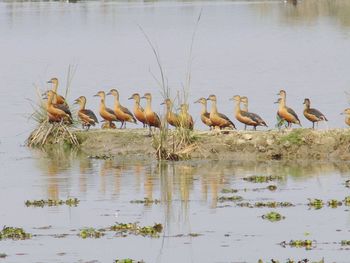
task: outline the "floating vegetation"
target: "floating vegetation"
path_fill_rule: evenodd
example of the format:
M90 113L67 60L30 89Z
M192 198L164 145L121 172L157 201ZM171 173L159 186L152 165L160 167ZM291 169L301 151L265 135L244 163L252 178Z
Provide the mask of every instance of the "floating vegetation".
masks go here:
M341 243L342 246L350 246L350 240L342 240Z
M283 263L281 262L290 263L324 263L324 259L320 259L322 260L315 262L317 261L312 261L308 259L304 259L298 260L288 259L285 261L280 261L273 259L271 259L271 260L267 262L270 263ZM263 260L260 259L258 262L259 263L264 263Z
M219 197L217 200L220 202L233 201L233 202L238 201L240 201L244 199L240 196L222 196L223 197Z
M342 205L342 202L334 199L330 200L327 202L327 204L328 206L333 208L337 208L337 207Z
M266 219L272 222L276 222L281 220L286 218L280 214L276 212L272 212L274 211L270 212L262 216L263 219Z
M112 160L114 157L111 155L105 154L102 154L98 155L94 155L88 156L89 159L93 159L104 160Z
M282 178L282 176L271 175L269 176L259 176L253 175L251 176L250 176L243 178L243 180L255 183L266 183L272 181L281 180Z
M19 240L31 239L31 234L25 232L22 228L8 227L4 226L1 232L0 233L0 240L6 239Z
M0 253L0 258L6 258L7 256L8 255L4 253Z
M24 203L27 207L32 206L36 207L53 206L67 205L70 206L76 206L78 205L80 201L76 198L70 198L66 200L55 200L51 199L45 200L31 200L33 201L28 200Z
M236 193L239 191L237 189L233 189L225 188L221 190L221 193Z
M320 199L309 199L309 201L308 206L313 208L316 209L321 209L324 205L323 201Z
M80 231L79 236L84 239L89 238L99 238L103 236L104 235L103 230L97 230L93 228L85 228L81 230Z
M146 204L144 205L156 204L161 203L161 201L157 199L150 199L146 197L146 198L143 199L145 200L131 200L130 203L137 204Z
M275 185L271 185L267 186L267 189L271 191L273 191L277 190L277 186Z
M126 236L131 234L136 235L146 236L156 238L158 238L160 233L162 232L163 228L162 224L155 223L153 226L146 226L142 227L140 226L136 223L117 223L109 228L109 230L115 231L122 236Z
M145 263L143 260L139 261L137 261L132 259L126 258L128 259L117 259L113 262L116 263Z
M315 241L309 240L292 240L288 242L284 241L279 244L284 247L286 247L287 246L299 248L304 248L308 250L309 250L315 247L316 243Z
M239 203L236 205L242 207L255 208L262 208L266 207L270 208L287 207L291 207L295 206L295 205L289 202L278 202L272 201L274 202L257 202L253 204L248 202L245 202Z
M350 206L350 196L349 196L345 197L345 199L343 201L345 206Z

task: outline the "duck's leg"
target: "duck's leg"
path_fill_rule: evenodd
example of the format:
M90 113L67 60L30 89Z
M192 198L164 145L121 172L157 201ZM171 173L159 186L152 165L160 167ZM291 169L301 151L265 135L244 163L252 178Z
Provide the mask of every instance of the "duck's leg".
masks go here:
M152 130L150 124L149 127L149 132L148 136L151 137L152 135Z
M121 125L119 129L122 129L124 122L125 121L121 121Z
M247 125L245 123L244 130L248 129L247 128Z
M311 122L313 123L312 129L314 129L315 122Z
M254 126L253 130L254 129L255 132L257 130L257 126Z

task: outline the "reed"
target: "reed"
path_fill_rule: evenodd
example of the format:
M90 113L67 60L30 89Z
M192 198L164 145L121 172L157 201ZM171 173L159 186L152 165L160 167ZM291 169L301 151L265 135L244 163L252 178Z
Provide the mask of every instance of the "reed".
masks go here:
M37 123L37 127L30 134L26 141L26 145L30 147L34 147L43 146L50 144L64 144L76 146L79 145L79 142L72 130L76 122L74 120L72 125L65 122L55 123L50 123L47 116L46 101L42 98L43 90L40 89L39 86L35 85L37 99L36 101L28 100L33 110L33 114L30 114L29 119ZM67 99L71 86L72 81L77 68L76 66L69 65L68 68L66 85L65 90L65 98ZM72 112L72 115L75 116L75 112Z
M178 127L173 131L170 130L166 119L166 115L162 113L162 123L158 133L153 133L153 146L156 150L156 156L158 160L178 160L187 159L190 157L190 153L197 149L199 146L196 142L196 137L194 134L193 130L189 129L188 127L186 118L180 118L180 127ZM185 81L182 91L177 93L177 95L173 101L178 101L178 106L181 104L188 104L189 93L190 93L192 66L193 57L192 56L195 37L201 17L202 11L201 10L197 19L195 27L192 36L189 51ZM166 73L160 58L160 55L157 49L141 26L139 24L139 27L150 47L155 57L159 71L160 79L158 78L151 72L160 89L161 94L164 100L171 97L171 90L168 84L168 78L166 77Z

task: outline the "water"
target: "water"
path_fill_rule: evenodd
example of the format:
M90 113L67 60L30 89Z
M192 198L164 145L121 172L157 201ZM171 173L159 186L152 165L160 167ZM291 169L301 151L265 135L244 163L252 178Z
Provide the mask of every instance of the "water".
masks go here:
M294 6L283 1L161 2L82 2L78 3L48 2L0 2L0 76L1 80L0 99L3 127L0 131L0 222L4 225L24 227L30 233L41 234L27 241L1 241L0 251L8 254L7 262L84 262L94 260L111 263L113 259L129 257L150 262L255 262L259 259L310 258L317 261L324 257L329 262L347 262L348 252L337 243L349 237L349 215L347 207L308 210L306 198L342 199L350 193L343 183L349 176L349 165L345 163L271 163L248 163L196 161L162 165L152 160L91 160L74 152L41 153L21 146L34 125L27 117L32 111L27 99L36 100L34 84L43 89L49 87L44 83L54 75L61 80L61 94L64 89L69 63L77 66L68 100L84 95L88 98L88 107L97 110L98 100L92 97L98 90L108 90L113 87L120 90L123 104L130 107L132 103L125 98L134 92L152 92L154 96L153 108L162 113L160 90L150 71L158 76L157 66L152 53L138 25L142 27L158 48L173 96L184 85L190 41L198 14L202 9L202 15L194 43L190 102L214 92L218 97L220 111L233 118L233 105L227 98L236 94L249 95L250 109L260 114L272 127L275 123L276 107L273 103L280 88L287 90L289 104L302 116L303 98L310 97L314 106L322 111L329 119L328 127L344 127L343 120L339 113L348 106L346 92L350 81L348 70L349 52L350 4L346 1L316 1L308 0ZM87 226L106 227L116 222L139 222L143 225L150 225L157 221L165 226L163 236L159 239L137 237L115 238L111 235L95 240L82 240L77 237L78 229ZM251 202L266 200L288 201L299 204L292 208L275 209L287 217L284 221L273 223L262 220L261 215L274 209L241 208L216 202L223 188L249 189L236 193ZM77 196L81 201L78 207L25 208L24 201L28 199L64 198ZM260 175L278 174L284 176L276 192L250 190L267 185L257 185L243 181L242 177L253 174ZM292 239L317 239L317 247L309 251L299 248L283 248L277 243ZM148 206L129 203L145 197L163 200L161 204ZM197 129L205 129L198 117L199 107L191 104L190 110L196 120ZM177 234L200 233L199 237L175 237ZM49 234L72 234L64 238L54 238ZM36 229L51 225L50 229ZM310 125L303 119L304 126Z

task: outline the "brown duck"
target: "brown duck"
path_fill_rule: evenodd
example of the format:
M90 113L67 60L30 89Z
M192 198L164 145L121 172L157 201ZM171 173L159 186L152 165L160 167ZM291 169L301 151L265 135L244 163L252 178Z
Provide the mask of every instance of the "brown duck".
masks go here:
M172 101L168 98L160 105L166 105L166 119L169 124L175 127L179 127L180 126L180 122L179 115L175 113L172 111L173 105Z
M116 125L112 122L115 121L119 121L116 116L113 110L109 108L106 107L105 102L105 96L106 96L104 91L99 91L98 93L93 96L98 97L100 97L101 100L99 108L99 113L100 115L108 125L103 125L103 127L110 128L114 128L115 126Z
M161 128L161 122L159 117L152 109L151 102L152 104L152 97L150 93L145 93L143 97L140 98L142 99L146 99L145 115L147 124L149 125L149 132L150 130L149 136L151 133L151 127Z
M207 110L207 101L204 97L201 98L194 102L202 104L201 117L201 121L207 126L211 129L212 129L213 125L210 119L210 115L208 111Z
M91 126L95 126L98 121L96 116L93 111L90 110L85 108L86 104L86 98L85 96L81 96L75 100L75 104L79 104L80 107L78 111L78 117L82 124L82 129L87 128L88 131L90 127Z
M56 78L52 78L46 83L51 83L52 85L52 91L54 91L56 95L54 99L53 98L53 103L56 104L67 104L65 98L57 93L58 85L58 79Z
M319 121L328 121L324 114L317 110L318 109L310 108L310 100L307 98L305 98L303 104L305 105L304 108L303 115L304 113L305 118L312 122L313 126L311 127L314 129L315 122L318 124Z
M217 100L215 95L211 95L206 99L209 100L212 102L210 114L210 119L214 127L219 127L220 129L224 128L229 127L233 129L236 129L234 124L227 116L223 114L218 112L217 107Z
M179 116L180 126L187 129L193 130L194 124L192 116L188 113L188 105L186 104L181 104L180 107L180 112Z
M274 102L279 104L278 112L277 113L280 118L288 122L288 127L291 127L292 123L297 124L301 126L301 123L297 115L294 110L286 106L286 92L283 90L281 90L278 94L280 97L277 102Z
M140 95L138 93L134 93L129 99L129 100L134 99L135 102L133 112L136 119L142 123L144 128L147 126L145 114L144 110L140 104Z

